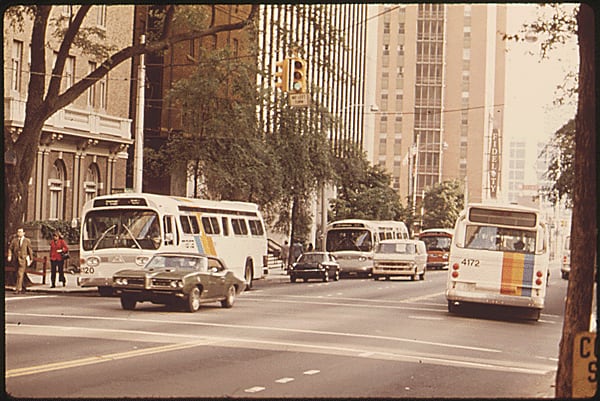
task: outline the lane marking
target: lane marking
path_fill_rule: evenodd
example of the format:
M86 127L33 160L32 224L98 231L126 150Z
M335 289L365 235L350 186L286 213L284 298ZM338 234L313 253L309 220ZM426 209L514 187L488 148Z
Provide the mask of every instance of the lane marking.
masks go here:
M294 378L286 377L282 378L274 381L277 383L284 384L291 382L295 380Z
M422 320L431 320L436 321L443 320L443 318L439 317L418 316L413 315L409 315L408 317L409 319Z
M27 295L29 296L22 297L18 296L12 297L5 297L5 302L17 301L24 300L29 300L47 298L56 298L59 296L57 295L37 295L33 296L31 295Z
M335 336L352 338L371 339L435 346L446 348L457 349L495 353L501 353L503 350L455 344L443 343L406 338L364 334L338 332L301 329L296 329L262 326L208 323L202 322L188 322L174 321L168 320L169 325L187 325L222 328L230 328L248 330L305 334L310 334L326 336ZM163 325L168 322L164 320L123 318L91 316L40 314L7 313L4 315L16 315L22 319L25 316L29 316L55 318L68 318L86 320L103 320L152 323L157 323ZM5 328L16 327L16 324L10 323L5 323ZM23 327L22 321L19 327Z
M320 373L320 370L309 370L302 373L305 375L314 375Z
M247 393L255 393L263 391L267 388L264 387L257 386L247 389L243 390Z
M415 307L395 305L365 305L348 303L332 302L303 301L302 301L302 304L326 306L337 306L357 308L374 309L385 309L404 310L427 311L435 312L446 311L447 305L440 305L437 309L422 307ZM272 303L288 303L298 305L299 301L275 299L268 301ZM256 302L264 302L264 299L257 298L255 299L246 299L247 301ZM386 301L390 303L395 301ZM335 299L334 297L329 299Z
M352 346L342 347L325 344L312 344L287 342L220 337L206 337L201 341L187 342L148 349L115 354L112 359L98 357L86 358L80 360L44 365L42 369L38 367L15 369L8 371L6 377L14 377L18 375L31 374L101 362L116 360L120 354L121 358L139 356L154 352L162 352L187 348L200 345L233 348L241 348L288 352L298 352L315 353L327 355L355 357L360 356L372 359L414 363L426 363L444 366L474 368L506 372L512 372L541 375L556 371L556 363L535 363L527 361L518 362L511 360L492 359L488 357L474 357L415 352L390 352L383 349L378 351L356 348ZM119 333L123 330L106 330L80 329L80 331L87 331L90 337L90 331L99 332L101 338L122 338L114 333ZM45 326L39 326L37 335L47 336L54 334ZM19 334L21 327L12 326L7 329L12 334ZM113 336L108 336L106 331L110 331ZM61 333L65 330L57 330Z
M211 342L203 341L188 343L179 343L156 347L97 356L47 364L21 368L7 370L5 374L5 378L10 378L42 373L70 368L79 367L94 364L154 354L191 348L210 344Z

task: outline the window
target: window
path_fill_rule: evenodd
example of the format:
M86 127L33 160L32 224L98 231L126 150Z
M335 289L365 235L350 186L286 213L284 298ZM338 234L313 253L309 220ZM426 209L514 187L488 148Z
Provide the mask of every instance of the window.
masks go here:
M107 93L108 73L103 79L99 81L98 86L99 84L99 105L100 109L105 110L106 110L107 100Z
M200 232L198 221L196 217L197 216L180 216L180 221L182 228L183 232L187 234L199 234Z
M74 78L75 68L75 57L71 56L67 56L66 60L65 61L64 74L65 72L64 79L65 89L67 89L73 86L75 77Z
M64 201L65 197L64 194L66 170L63 161L57 159L53 166L48 184L49 185L50 199L49 220L64 219Z
M248 235L248 228L244 219L240 219L234 218L235 219L231 219L231 221L233 229L234 234L239 235Z
M223 235L225 236L229 236L229 219L226 217L222 217L222 221Z
M87 96L87 105L90 107L95 107L96 103L95 98L96 100L96 85L94 84L88 89ZM96 62L88 61L88 74L92 72L98 67L95 66L97 66Z
M107 9L106 5L98 5L97 8L97 20L96 22L99 27L106 28L107 10Z
M204 216L206 217L202 217L202 223L204 230L205 234L220 234L220 228L218 223L218 219L216 217L208 216Z
M90 200L97 196L98 196L99 178L99 169L96 163L92 163L88 168L85 179L84 184L84 190L86 202Z
M12 72L11 90L19 92L21 88L22 65L23 49L23 42L15 40L13 42L11 66Z
M249 220L248 222L250 227L250 231L252 235L259 236L265 235L264 234L264 229L260 220Z
M163 220L164 230L164 237L165 239L164 244L167 245L174 245L175 241L173 228L174 226L173 216L167 216L164 216Z

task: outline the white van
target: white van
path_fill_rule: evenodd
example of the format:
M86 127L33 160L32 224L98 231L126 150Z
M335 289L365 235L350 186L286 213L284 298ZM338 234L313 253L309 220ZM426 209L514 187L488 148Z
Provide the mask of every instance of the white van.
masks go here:
M424 281L427 263L427 252L425 243L420 240L414 240L405 239L401 240L384 240L379 242L374 251L373 279L377 280L381 277L389 278L395 276L410 276L412 281L418 278Z

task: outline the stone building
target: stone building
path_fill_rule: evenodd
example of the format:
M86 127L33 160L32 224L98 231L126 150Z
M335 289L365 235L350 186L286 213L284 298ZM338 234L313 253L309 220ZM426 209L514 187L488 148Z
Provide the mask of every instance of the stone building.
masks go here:
M125 190L127 148L132 144L131 123L129 116L129 105L131 82L131 61L125 61L114 69L72 103L57 112L47 120L44 126L29 186L25 221L78 219L84 202L96 196ZM23 128L30 71L31 47L32 20L26 19L22 31L10 24L5 13L3 37L4 57L4 134L17 138ZM134 7L127 5L93 5L82 23L84 27L101 29L106 35L106 42L118 49L131 45L133 38L133 25ZM87 55L78 48L73 47L67 60L61 85L64 91L97 67L105 58ZM53 28L51 22L48 27L46 57L46 82L49 80L55 57L60 44L52 34ZM50 20L60 17L69 17L75 14L77 6L53 6Z

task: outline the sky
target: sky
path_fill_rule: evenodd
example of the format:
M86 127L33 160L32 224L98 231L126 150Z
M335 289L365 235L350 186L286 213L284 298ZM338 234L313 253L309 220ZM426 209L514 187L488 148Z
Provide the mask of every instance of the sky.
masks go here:
M521 43L509 42L507 57L507 94L506 105L511 114L505 118L505 133L509 135L514 133L520 136L527 131L529 135L537 136L538 131L541 137L548 136L562 126L570 118L574 116L576 108L574 104L559 107L551 104L556 97L556 86L563 82L564 78L569 71L578 71L578 54L576 37L571 42L550 53L549 59L540 60L540 42L532 43ZM508 31L516 33L524 22L529 22L535 20L537 5L510 5L508 19ZM506 124L510 124L510 128Z
M527 167L533 167L526 172L525 180L532 183L535 176L533 168L537 151L537 141L548 141L552 134L565 124L569 119L575 116L576 109L575 98L571 105L553 106L553 101L557 96L556 86L562 83L568 71L578 71L578 50L576 36L570 42L551 52L548 59L541 60L540 51L540 40L534 43L524 42L517 43L513 41L508 42L506 88L506 97L504 121L504 142L505 156L511 139L523 139L527 141ZM509 6L507 27L508 33L517 33L524 22L534 22L539 11L538 5L514 4ZM563 4L569 8L573 5Z

